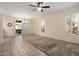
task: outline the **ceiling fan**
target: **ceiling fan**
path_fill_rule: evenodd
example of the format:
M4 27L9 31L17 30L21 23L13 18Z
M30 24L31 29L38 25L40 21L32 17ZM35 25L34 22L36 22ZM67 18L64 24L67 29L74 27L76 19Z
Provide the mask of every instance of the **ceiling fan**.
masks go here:
M29 6L31 6L35 8L35 9L32 10L34 11L38 10L42 12L43 12L43 8L50 8L50 6L42 6L43 4L43 2L36 2L37 5L29 4Z

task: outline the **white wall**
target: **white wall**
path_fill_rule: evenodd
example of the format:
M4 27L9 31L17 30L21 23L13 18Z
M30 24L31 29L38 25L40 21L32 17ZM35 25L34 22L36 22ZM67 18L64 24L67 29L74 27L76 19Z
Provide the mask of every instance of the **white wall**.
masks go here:
M5 32L4 31L5 34L3 35L8 36L15 36L15 19L14 21L13 17L9 16L3 16L3 28ZM12 23L12 27L8 27L7 23L8 25L8 23Z
M76 43L78 43L79 45L79 37L71 35L69 35L65 34L65 16L68 15L76 13L79 13L79 6L75 6L75 7L70 8L56 12L50 14L44 17L38 18L33 21L33 31L31 31L35 34L49 37L58 39L71 42ZM41 31L41 20L44 19L46 24L45 28L45 32L43 34Z
M22 22L24 22L23 25L23 35L32 34L32 20L30 19L26 19L26 20Z

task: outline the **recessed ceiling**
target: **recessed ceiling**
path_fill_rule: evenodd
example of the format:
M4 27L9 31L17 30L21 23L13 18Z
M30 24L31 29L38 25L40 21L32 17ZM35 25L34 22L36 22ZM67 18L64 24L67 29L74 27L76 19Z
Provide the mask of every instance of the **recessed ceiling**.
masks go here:
M0 14L4 15L8 15L20 17L33 18L37 17L44 16L52 12L58 11L64 9L74 6L79 4L78 2L44 2L43 5L49 5L50 7L51 8L44 9L44 12L36 11L33 12L32 10L35 8L29 6L29 4L33 4L36 5L36 3L34 2L0 2Z

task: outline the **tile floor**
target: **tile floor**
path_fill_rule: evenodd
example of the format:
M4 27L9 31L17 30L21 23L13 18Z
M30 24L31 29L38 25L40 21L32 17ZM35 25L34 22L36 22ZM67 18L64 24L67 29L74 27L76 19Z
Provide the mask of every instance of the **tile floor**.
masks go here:
M45 53L44 53L29 43L24 39L23 38L22 36L18 36L14 37L11 37L5 38L5 40L4 44L0 45L0 56L46 56Z
M51 56L79 56L79 44L74 44L69 42L53 39L44 37L35 35L26 35L28 36L23 36L9 37L3 39L5 39L4 42L5 40L4 44L1 44L0 47L0 56L48 56L46 55Z
M45 53L46 55L51 56L79 56L79 44L76 44L64 41L53 39L40 36L34 35L29 35L25 37L26 40L33 45Z

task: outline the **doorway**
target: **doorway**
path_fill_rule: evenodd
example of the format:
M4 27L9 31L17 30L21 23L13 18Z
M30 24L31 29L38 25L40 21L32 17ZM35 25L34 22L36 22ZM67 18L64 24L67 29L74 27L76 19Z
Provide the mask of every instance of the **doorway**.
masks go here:
M16 30L16 35L22 35L22 31L23 33L22 28L22 20L16 20L16 27L15 32Z

